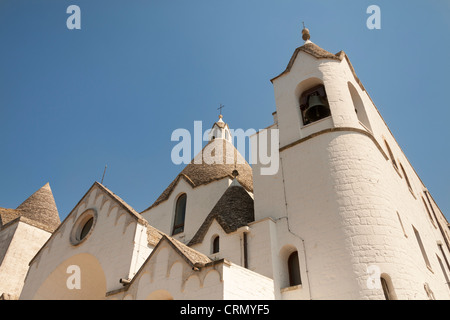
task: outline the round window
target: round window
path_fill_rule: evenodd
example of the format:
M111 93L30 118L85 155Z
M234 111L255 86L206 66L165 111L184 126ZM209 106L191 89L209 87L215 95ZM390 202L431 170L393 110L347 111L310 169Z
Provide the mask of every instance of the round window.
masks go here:
M77 245L87 239L92 232L96 219L97 215L95 210L89 209L82 213L73 226L70 238L72 245Z
M93 224L93 217L91 217L84 225L81 230L80 236L80 240L83 240L91 229Z

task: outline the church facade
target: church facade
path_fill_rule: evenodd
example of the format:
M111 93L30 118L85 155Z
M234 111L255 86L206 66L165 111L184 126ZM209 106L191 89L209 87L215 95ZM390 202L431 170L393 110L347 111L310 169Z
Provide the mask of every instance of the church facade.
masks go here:
M278 169L274 174L263 174L266 164L258 161L250 166L234 146L228 125L220 118L212 127L209 142L175 178L152 205L139 213L102 184L95 182L65 219L60 224L49 186L45 186L16 209L0 209L0 279L0 293L4 299L60 299L159 300L182 299L193 300L216 299L292 300L327 299L450 299L450 231L448 222L402 151L355 72L345 51L333 54L311 42L308 29L303 29L304 44L296 49L285 70L272 80L276 104L272 125L251 137L252 144L260 147L266 141L259 136L271 131L277 133ZM19 259L15 256L21 247L28 253ZM218 161L205 161L212 157Z

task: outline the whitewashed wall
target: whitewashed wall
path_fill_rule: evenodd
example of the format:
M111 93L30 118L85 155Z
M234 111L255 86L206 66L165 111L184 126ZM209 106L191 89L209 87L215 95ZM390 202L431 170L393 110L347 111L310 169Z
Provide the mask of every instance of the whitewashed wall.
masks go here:
M173 300L211 300L234 299L273 299L273 284L271 279L263 276L224 260L213 262L197 270L192 267L167 241L163 240L156 248L147 262L127 289L111 294L107 298L111 300Z
M175 213L176 201L181 194L186 193L187 198L186 203L186 208L184 232L173 236L182 243L188 243L193 237L210 212L231 183L231 179L225 178L223 179L193 188L183 179L180 180L167 200L161 203L155 207L142 213L143 217L154 227L171 236L172 236L172 230Z
M48 239L51 233L21 221L17 221L5 226L0 232L0 294L7 293L17 297L20 295L28 269L29 263L34 256Z
M401 299L428 299L423 284L428 283L437 299L450 299L449 291L436 257L442 254L438 251L437 242L444 239L429 218L421 198L424 187L366 93L359 87L346 61L318 60L307 54L300 52L290 72L275 80L274 85L281 148L302 139L299 143L280 152L281 171L275 176L259 176L258 164L253 166L254 174L255 215L257 221L270 217L278 226L282 220L289 221L290 230L304 240L304 257L308 270L309 290L312 299L384 299L381 288L371 289L366 282L374 275L367 270L372 266L390 276L397 297ZM322 82L325 86L329 101L332 117L306 126L302 125L298 100L302 91ZM263 267L261 272L268 275L273 274L275 283L283 284L281 268L283 261L276 263L276 259L281 259L279 248L298 245L276 229L269 234L276 235L276 246L271 239L273 270ZM348 82L352 83L363 103L370 122L370 132L366 134L357 131L366 129L358 120L349 89ZM395 156L397 163L402 163L411 183L411 191L406 184L404 174L393 167L383 140L387 140ZM431 270L426 266L411 226L419 230L431 265ZM342 130L317 135L321 130L338 127ZM292 292L283 291L283 298L300 297ZM404 233L396 213L399 212L408 238ZM259 272L257 263L254 271Z
M142 261L142 257L133 258L137 253L137 246L146 247L146 237L140 237L141 243L136 242L136 233L139 222L133 217L97 186L94 186L55 232L48 242L41 250L31 264L20 299L102 299L108 291L114 290L122 286L119 282L120 278L130 279ZM97 211L97 220L85 241L78 245L73 245L70 241L70 234L77 218L88 209L93 209ZM66 272L69 265L80 265L82 283L86 284L79 290L69 290L65 282L71 274ZM151 252L148 247L146 253Z

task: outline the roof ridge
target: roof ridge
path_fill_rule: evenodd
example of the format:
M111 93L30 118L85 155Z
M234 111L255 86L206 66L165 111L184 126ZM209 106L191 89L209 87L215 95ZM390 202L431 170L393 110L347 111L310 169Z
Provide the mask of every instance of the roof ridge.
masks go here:
M212 260L204 254L192 248L178 240L172 237L165 234L161 238L160 242L164 239L165 239L170 242L181 255L183 255L192 266L202 266L209 262L213 261Z
M299 49L308 53L309 53L317 58L327 58L340 60L343 58L341 58L337 55L330 52L322 48L316 44L310 41L310 42L304 44L303 46L299 47Z
M291 70L293 64L297 57L299 52L302 51L311 55L317 59L329 59L333 60L342 61L345 55L343 55L343 51L341 51L336 54L334 54L322 48L316 44L310 41L301 46L295 49L295 50L285 70L270 80L272 83L276 79L283 75Z
M156 246L162 238L162 237L166 235L165 233L151 225L147 220L143 220L145 221L144 224L147 230L147 243L151 245Z
M98 186L106 192L112 197L120 203L118 204L120 204L133 215L140 220L146 220L132 207L120 197L102 184L96 181L96 182L93 184Z

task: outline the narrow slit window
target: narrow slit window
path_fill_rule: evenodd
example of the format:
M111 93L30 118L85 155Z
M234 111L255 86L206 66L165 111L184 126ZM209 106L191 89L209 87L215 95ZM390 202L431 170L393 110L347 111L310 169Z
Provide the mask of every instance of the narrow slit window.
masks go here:
M213 255L214 253L218 253L220 249L220 237L218 236L216 236L213 241L212 246L212 251Z
M450 280L448 276L444 266L441 259L440 258L436 253L436 256L438 260L438 262L440 266L446 283L449 288L450 288Z
M423 257L427 267L430 269L431 269L431 265L427 255L423 244L419 233L413 226L413 229L418 243Z
M289 281L289 285L292 286L301 285L300 269L298 256L298 252L296 250L295 252L291 253L288 259L288 263Z
M389 154L389 156L391 159L393 165L397 170L398 168L395 158L389 145L385 139L385 144Z
M172 235L179 234L177 233L182 233L184 230L185 217L186 209L186 198L187 198L186 194L182 194L177 200L176 205L174 222Z
M355 87L349 82L348 81L348 86L351 97L356 114L358 119L363 125L366 128L370 131L372 130L364 104L357 91Z
M407 238L408 237L407 235L403 224L399 213L397 212L398 219L400 223L402 229L405 237Z
M405 170L402 165L401 163L400 166L400 167L402 171L403 175L405 178L405 180L409 189L412 191L412 188L408 177Z
M435 226L434 221L432 217L431 213L423 197L421 197L425 208L429 218L434 226Z
M450 265L445 253L443 248L442 244L439 243L438 245L438 249L439 248L446 263L447 267L449 270L450 272Z

